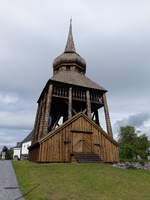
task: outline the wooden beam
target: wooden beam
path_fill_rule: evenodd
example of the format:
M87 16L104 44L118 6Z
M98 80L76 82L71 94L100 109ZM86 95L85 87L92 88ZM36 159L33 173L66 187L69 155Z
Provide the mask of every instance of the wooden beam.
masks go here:
M75 113L73 114L77 114L76 110L72 108L72 111Z
M69 120L72 116L72 87L70 87L69 90L69 97L68 110L68 118Z
M44 98L43 98L41 99L40 100L41 104L41 108L40 119L39 128L38 141L41 137L42 139L43 134L43 130L44 118L44 107L45 101L44 103Z
M85 114L87 110L88 109L84 109L82 112Z
M44 119L43 132L43 136L47 135L48 131L49 121L49 117L51 109L52 98L52 94L53 86L52 84L50 85L49 86L48 91L46 97L45 111L44 115Z
M35 138L37 139L35 139L37 143L39 136L40 122L42 110L42 100L40 99L39 103L38 101L39 107L39 109L37 122L35 132L36 133Z
M38 108L37 109L36 116L35 120L33 133L32 140L32 144L36 142L36 137L38 130L37 131L38 121L40 109L39 102L38 104Z
M94 119L95 113L95 111L92 116L92 121Z
M61 116L62 115L58 115L54 124L52 128L52 130L54 130L58 124L59 120Z
M103 94L103 98L104 108L105 117L107 130L108 134L112 137L113 137L112 129L110 119L108 107L107 102L106 96L107 95Z
M71 129L71 132L80 133L93 134L93 133L94 132L90 131L85 130L87 131L81 130Z
M72 107L72 112L75 114L77 114L76 110L73 108ZM69 103L66 101L63 102L68 105L69 108Z
M87 109L87 114L90 119L91 117L91 105L90 98L90 94L89 90L86 91L86 95Z

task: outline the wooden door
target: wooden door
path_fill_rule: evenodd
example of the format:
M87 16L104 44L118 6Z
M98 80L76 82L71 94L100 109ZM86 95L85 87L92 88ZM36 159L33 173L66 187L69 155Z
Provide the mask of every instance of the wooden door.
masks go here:
M83 134L82 133L74 132L73 133L73 152L82 152L83 148L82 149L83 145Z
M88 133L77 132L73 132L73 152L77 152L80 153L78 152L91 153L92 151L92 135Z
M100 136L97 134L96 133L93 137L93 152L99 155L100 155Z
M91 134L85 133L83 133L83 152L87 153L91 153L92 151L92 139Z

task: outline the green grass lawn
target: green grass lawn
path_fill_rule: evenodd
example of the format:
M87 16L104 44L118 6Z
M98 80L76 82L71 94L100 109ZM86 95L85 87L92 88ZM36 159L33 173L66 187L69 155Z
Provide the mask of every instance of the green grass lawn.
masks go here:
M127 170L115 168L108 164L43 164L38 164L26 161L12 161L21 189L23 195L29 191L30 191L25 197L26 200L150 200L150 171L146 171L130 169Z

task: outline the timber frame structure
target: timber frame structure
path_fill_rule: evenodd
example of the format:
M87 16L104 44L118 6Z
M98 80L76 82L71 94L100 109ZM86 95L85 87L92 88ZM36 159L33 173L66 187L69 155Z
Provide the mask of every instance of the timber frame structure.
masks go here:
M31 147L29 149L29 160L40 162L70 162L77 159L75 155L82 153L86 155L91 154L97 155L99 159L105 162L118 162L119 160L117 143L113 138L112 130L110 120L108 107L106 97L106 90L85 76L86 70L86 62L80 55L76 53L72 33L72 24L70 23L68 38L64 53L56 58L53 63L53 77L49 79L38 100L38 105L34 127ZM100 126L98 110L103 107L106 121L107 133ZM62 123L60 126L60 120Z

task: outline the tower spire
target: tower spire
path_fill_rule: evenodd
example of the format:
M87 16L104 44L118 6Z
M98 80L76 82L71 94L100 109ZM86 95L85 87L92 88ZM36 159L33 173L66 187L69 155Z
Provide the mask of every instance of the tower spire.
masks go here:
M68 37L65 49L64 53L65 51L66 53L69 52L75 52L76 50L75 49L74 40L73 42L72 28L72 17L70 20L70 24Z

